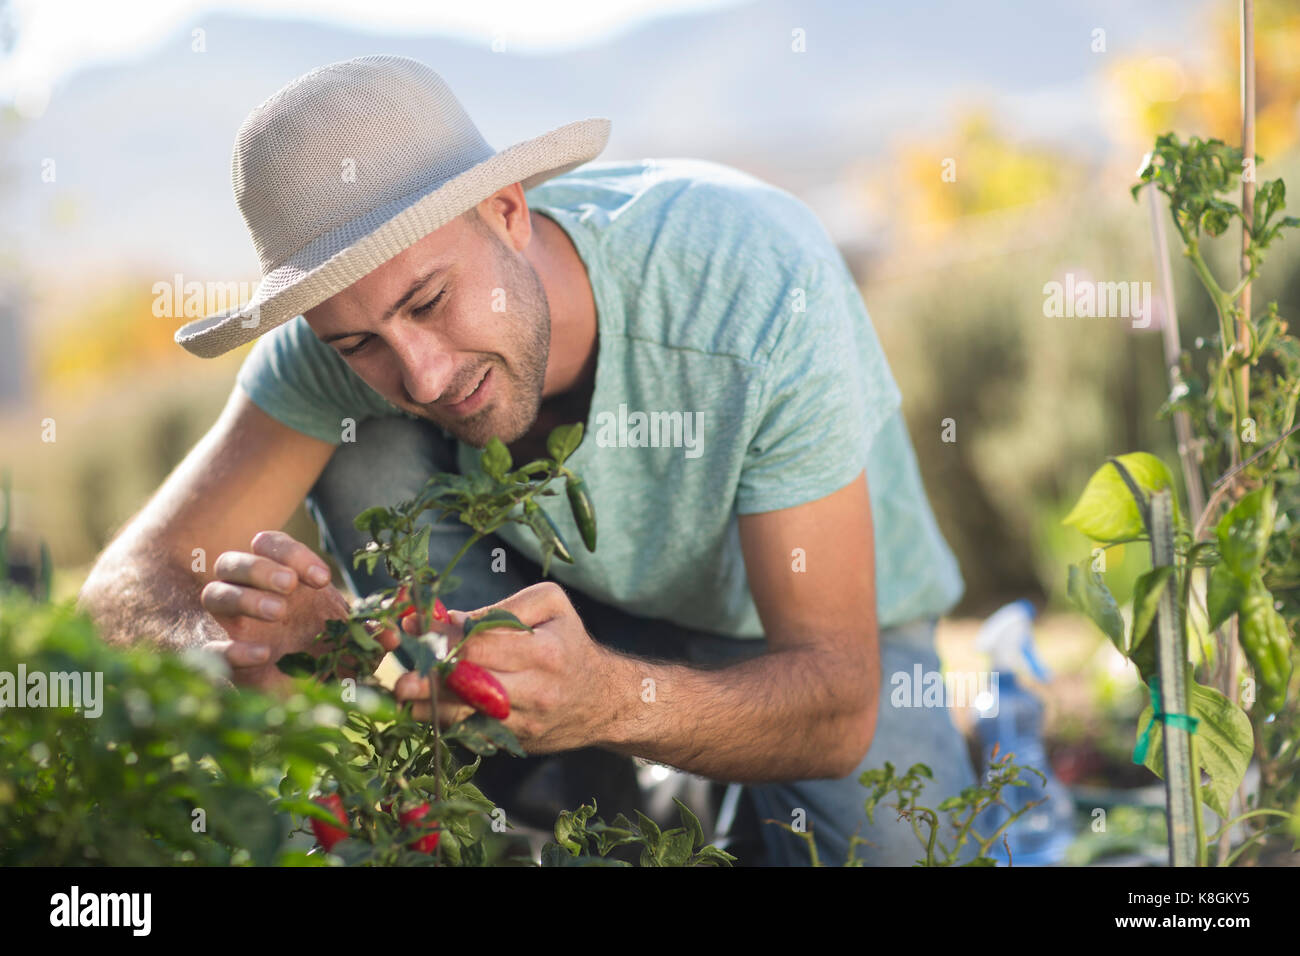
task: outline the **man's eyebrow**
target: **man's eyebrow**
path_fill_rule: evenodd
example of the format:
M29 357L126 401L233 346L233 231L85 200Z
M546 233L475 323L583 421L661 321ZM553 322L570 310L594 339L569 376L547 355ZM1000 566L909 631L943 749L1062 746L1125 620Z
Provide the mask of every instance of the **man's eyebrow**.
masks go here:
M418 276L397 300L383 315L380 321L386 321L402 308L420 291L431 281L445 270L438 266ZM335 333L324 337L320 340L325 343L329 343L344 338L367 334L365 331Z

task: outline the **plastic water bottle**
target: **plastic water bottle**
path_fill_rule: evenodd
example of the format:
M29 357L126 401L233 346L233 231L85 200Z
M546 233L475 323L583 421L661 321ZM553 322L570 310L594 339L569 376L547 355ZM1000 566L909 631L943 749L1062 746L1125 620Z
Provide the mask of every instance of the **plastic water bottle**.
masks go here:
M1037 768L1046 778L1046 786L1037 775L1024 770L1020 776L1028 786L1005 786L1000 797L1014 811L1035 800L1047 799L1021 816L1003 833L1012 853L1010 861L1000 839L988 854L1001 865L1041 866L1061 863L1073 836L1074 804L1067 788L1051 773L1042 738L1044 708L1040 699L1017 680L1015 671L1023 665L1041 682L1049 676L1034 650L1032 626L1036 611L1028 601L1020 600L1001 608L982 625L976 641L977 649L987 653L998 683L997 700L977 700L975 730L981 749L982 772L987 775L995 742L998 746L999 759L1010 751L1014 765ZM975 826L986 838L1007 820L1011 812L996 804L984 812Z

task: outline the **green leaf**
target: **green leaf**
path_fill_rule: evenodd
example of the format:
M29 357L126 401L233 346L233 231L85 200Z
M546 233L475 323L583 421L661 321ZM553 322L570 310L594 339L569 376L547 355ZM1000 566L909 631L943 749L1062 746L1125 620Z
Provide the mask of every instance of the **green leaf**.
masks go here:
M495 435L487 443L481 458L481 462L484 472L493 478L499 481L503 480L513 463L509 450Z
M455 741L471 752L481 756L490 756L502 749L516 756L526 756L513 732L508 729L503 723L482 713L475 713L464 720L453 725L443 733L442 739L447 742Z
M1082 566L1070 565L1067 594L1077 607L1105 633L1121 653L1127 654L1124 644L1124 624L1117 605L1113 596L1098 573Z
M314 675L316 666L316 659L310 654L302 652L283 655L276 663L277 668L283 673L293 677L304 677Z
M1198 763L1210 778L1209 784L1202 787L1202 798L1222 819L1229 819L1228 806L1231 797L1243 778L1253 753L1253 732L1249 718L1242 710L1213 688L1190 682L1190 713L1200 721L1196 732ZM1149 747L1145 765L1163 780L1164 758L1161 740L1163 725L1157 721L1151 731ZM1138 720L1138 738L1152 719L1152 708L1149 701Z
M482 761L477 755L473 763L465 765L458 769L452 779L452 783L458 785L467 783L473 776L480 766Z
M489 814L496 809L495 804L488 798L474 784L466 782L459 785L458 791L463 799Z
M583 435L583 424L579 423L557 426L550 432L547 439L547 452L556 461L562 464L580 445Z
M628 867L632 865L625 861L596 856L572 855L556 844L550 843L544 845L541 854L541 867L601 867L605 866L618 867Z
M692 861L697 865L718 865L730 867L738 858L724 851L711 844L701 848Z
M492 608L477 617L470 618L471 624L464 634L467 639L483 631L501 628L527 631L531 633L532 629L511 612L502 608Z
M426 675L438 664L438 658L433 645L434 636L429 635L427 641L423 635L418 637L400 630L398 634L400 645L409 657L412 663L412 671L418 674Z
M1275 504L1271 485L1267 485L1246 495L1222 517L1217 527L1220 552L1227 569L1247 583L1263 560L1273 528Z
M1133 603L1133 625L1128 647L1124 652L1131 658L1133 651L1140 647L1150 630L1157 614L1160 598L1174 572L1174 568L1169 566L1155 568L1139 577L1135 583Z
M1211 571L1207 591L1207 606L1210 630L1216 630L1227 620L1238 611L1247 591L1247 585L1223 565L1215 565Z
M691 809L674 795L673 800L677 806L682 825L692 836L692 848L697 848L705 842L703 828L698 818Z
M692 854L693 844L693 834L687 830L676 828L662 833L661 839L655 849L654 855L658 865L664 867L678 867L685 866Z
M373 537L377 536L378 532L392 527L392 514L389 509L383 506L378 506L364 509L354 520L354 527L359 531L367 532Z
M1063 521L1094 540L1104 542L1120 541L1140 537L1146 533L1140 510L1130 490L1115 465L1108 461L1092 475L1078 501ZM1139 489L1148 497L1152 492L1173 487L1172 475L1160 459L1143 451L1119 456L1116 460L1124 467ZM1177 521L1177 503L1175 498L1174 509Z
M635 811L641 832L651 839L651 841L658 841L661 836L661 832L658 826L654 821L639 810Z

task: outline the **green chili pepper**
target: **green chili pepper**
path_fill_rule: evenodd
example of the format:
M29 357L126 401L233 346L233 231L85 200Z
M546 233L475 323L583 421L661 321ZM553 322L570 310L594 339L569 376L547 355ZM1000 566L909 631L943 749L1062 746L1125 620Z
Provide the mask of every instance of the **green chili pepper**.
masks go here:
M1258 700L1268 712L1275 713L1284 705L1291 669L1290 638L1285 620L1274 608L1272 595L1265 586L1261 577L1257 575L1252 578L1248 592L1242 603L1240 613L1240 644L1252 667L1259 687Z
M573 564L573 559L558 529L548 514L530 498L525 504L525 515L530 526L541 543L544 551L551 550L560 560Z
M566 479L566 493L575 522L580 532L584 545L589 552L595 552L597 534L595 513L593 505L587 493L585 483L579 475L572 475Z

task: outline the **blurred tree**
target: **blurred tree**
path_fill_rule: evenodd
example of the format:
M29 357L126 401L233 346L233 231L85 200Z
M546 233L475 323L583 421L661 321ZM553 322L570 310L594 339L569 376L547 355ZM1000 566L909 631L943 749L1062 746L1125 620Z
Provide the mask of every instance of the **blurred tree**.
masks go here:
M953 134L938 140L909 142L895 149L895 160L881 168L889 171L873 185L877 194L889 197L892 225L901 231L901 240L948 237L959 220L1031 205L1053 196L1076 180L1079 167L1060 151L1017 144L1000 132L988 109L973 109L964 114ZM893 173L902 170L905 181L901 189Z
M1215 5L1206 27L1211 40L1209 57L1200 61L1187 54L1174 57L1129 56L1118 60L1109 74L1117 114L1128 119L1125 133L1139 155L1149 149L1155 135L1173 129L1239 144L1241 132L1240 81L1240 32L1237 3ZM1267 160L1276 159L1296 145L1300 133L1300 4L1269 2L1256 4L1256 140L1258 152Z

